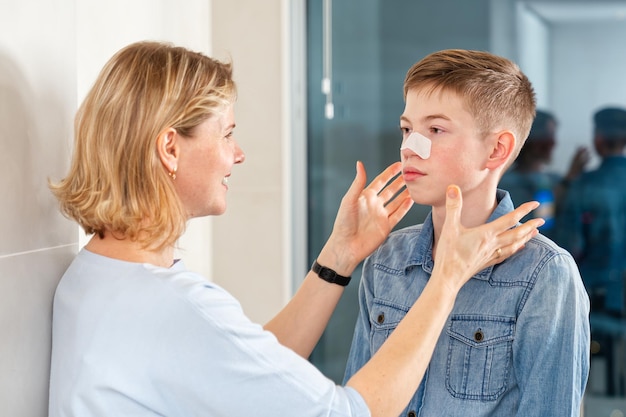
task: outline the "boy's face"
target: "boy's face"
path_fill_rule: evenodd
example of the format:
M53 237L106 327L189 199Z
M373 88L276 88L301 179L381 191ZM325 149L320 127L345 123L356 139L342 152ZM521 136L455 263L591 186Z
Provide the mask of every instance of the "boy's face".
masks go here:
M429 158L423 159L410 149L403 149L400 154L403 165L403 175L412 199L419 204L435 206L445 206L445 189L450 184L457 184L461 189L465 198L474 190L478 191L488 174L485 164L490 153L489 141L480 137L474 119L469 112L464 109L462 101L455 93L437 90L432 93L430 89L418 88L408 90L405 108L400 120L400 125L404 140L413 132L417 132L431 140L431 149Z

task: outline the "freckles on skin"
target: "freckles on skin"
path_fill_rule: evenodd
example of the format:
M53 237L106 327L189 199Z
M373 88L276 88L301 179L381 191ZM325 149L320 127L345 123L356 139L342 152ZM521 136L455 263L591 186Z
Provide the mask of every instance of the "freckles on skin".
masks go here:
M234 114L231 107L223 114L207 119L196 128L191 138L181 138L181 153L179 165L179 175L176 181L177 190L189 217L189 218L223 214L226 209L226 200L228 188L224 183L224 179L231 175L232 166L237 162L237 155L242 152L232 137L232 130L234 126Z

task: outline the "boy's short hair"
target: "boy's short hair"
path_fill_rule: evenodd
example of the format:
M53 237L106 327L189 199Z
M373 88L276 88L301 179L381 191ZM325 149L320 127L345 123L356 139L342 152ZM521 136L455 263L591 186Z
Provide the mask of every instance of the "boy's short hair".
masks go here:
M447 49L430 54L412 66L407 73L404 84L404 99L410 90L416 88L429 88L431 92L452 91L462 98L466 109L475 119L482 136L502 130L510 130L515 134L516 145L509 164L516 158L529 133L535 114L536 104L535 93L529 80L515 63L505 58L487 52L457 49Z

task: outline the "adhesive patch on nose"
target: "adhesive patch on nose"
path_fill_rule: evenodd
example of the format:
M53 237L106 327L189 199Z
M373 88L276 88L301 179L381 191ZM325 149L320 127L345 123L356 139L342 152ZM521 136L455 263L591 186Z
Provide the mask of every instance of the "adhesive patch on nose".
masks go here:
M413 132L407 137L403 141L400 150L409 149L423 159L427 159L430 157L431 147L431 140L417 132Z

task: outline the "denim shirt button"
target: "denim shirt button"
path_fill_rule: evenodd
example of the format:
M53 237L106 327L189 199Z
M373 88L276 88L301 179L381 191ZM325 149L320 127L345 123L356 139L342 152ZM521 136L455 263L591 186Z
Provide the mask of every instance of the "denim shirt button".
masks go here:
M416 417L416 412L412 410L408 412L407 417Z
M385 320L385 318L384 313L380 313L377 317L377 323L379 324L383 324Z
M474 339L476 342L480 342L483 341L484 337L484 335L483 333L480 329L476 331L474 335Z

